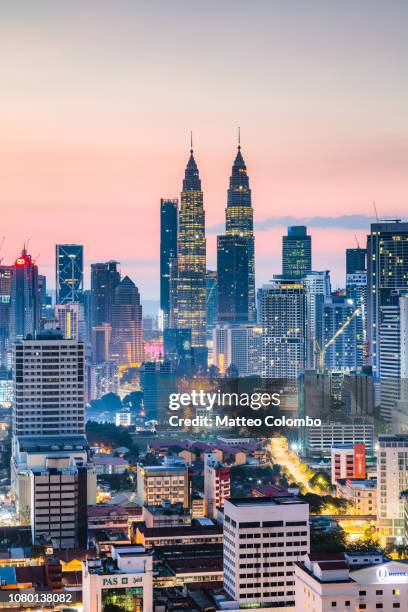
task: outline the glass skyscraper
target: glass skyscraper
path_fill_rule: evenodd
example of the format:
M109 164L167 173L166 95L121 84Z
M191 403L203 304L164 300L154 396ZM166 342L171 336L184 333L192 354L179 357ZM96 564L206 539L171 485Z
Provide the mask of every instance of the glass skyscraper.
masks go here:
M177 249L177 273L175 297L176 304L172 304L172 308L176 311L175 319L177 324L172 326L182 329L191 329L192 347L206 347L206 249L205 226L205 214L203 204L203 195L198 168L191 148L190 157L185 172L180 204Z
M91 296L92 326L98 326L112 322L112 306L114 297L114 293L116 288L120 282L120 273L118 269L118 262L113 261L91 264Z
M74 244L56 244L56 304L63 304L73 302L80 302L82 299L83 285L83 246Z
M163 317L163 325L165 329L169 323L170 307L170 267L171 261L177 257L177 239L178 217L178 199L161 199L160 208L160 307Z
M217 236L217 259L218 281L218 322L248 322L249 314L248 302L249 300L249 259L248 238L244 236L234 235Z
M226 220L226 235L245 238L247 246L248 256L248 270L244 273L246 277L247 289L247 302L248 314L246 318L249 322L255 321L256 316L255 293L255 266L252 201L246 165L241 152L241 147L238 143L238 151L232 169L227 197Z
M282 253L282 274L284 278L301 278L312 271L312 252L311 237L307 233L307 228L304 226L289 226L287 236L283 236Z
M39 329L40 315L40 302L38 276L38 268L32 258L24 248L12 267L12 282L10 304L10 341L11 343L24 339L27 335L31 335L34 339Z

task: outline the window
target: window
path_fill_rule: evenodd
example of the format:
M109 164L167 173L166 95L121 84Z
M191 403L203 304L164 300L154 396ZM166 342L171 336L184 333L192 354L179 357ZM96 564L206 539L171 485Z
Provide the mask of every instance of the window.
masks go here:
M376 609L381 609L383 608L383 604L381 603L376 603Z
M383 590L376 590L376 595L383 595Z
M359 591L359 596L361 597L366 595L366 591Z
M331 607L336 607L337 606L337 602L333 601L331 603Z
M365 610L367 606L366 605L365 603L359 605L359 610Z
M400 603L398 602L394 603L393 604L393 608L396 609L398 608L399 610L400 606Z

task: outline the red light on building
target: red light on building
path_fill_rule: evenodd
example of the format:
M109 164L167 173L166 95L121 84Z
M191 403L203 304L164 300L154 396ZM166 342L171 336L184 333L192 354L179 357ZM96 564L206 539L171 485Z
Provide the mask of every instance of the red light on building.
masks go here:
M22 257L21 257L17 259L15 263L16 266L25 266L26 264L26 259Z

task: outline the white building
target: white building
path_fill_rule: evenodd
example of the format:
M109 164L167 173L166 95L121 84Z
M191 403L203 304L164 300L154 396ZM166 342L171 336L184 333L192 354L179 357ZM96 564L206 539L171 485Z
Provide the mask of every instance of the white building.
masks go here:
M261 374L262 333L262 329L255 325L244 323L246 324L231 324L225 327L224 347L225 357L225 366L227 369L230 365L234 365L237 369L240 377Z
M224 587L229 596L241 607L285 607L294 610L295 592L294 564L309 552L309 505L295 497L270 498L259 497L244 499L234 498L225 500L224 511Z
M296 564L296 612L359 612L363 610L367 612L406 610L406 604L408 596L408 569L406 564L394 561L379 563L359 569L354 569L349 564L349 560L342 554L320 554L316 555L307 555L304 561Z
M307 428L306 435L306 451L307 455L314 456L323 455L321 456L331 457L331 447L346 444L364 444L369 455L373 452L374 444L374 427L372 423L366 422L341 423L331 422L327 422L319 426Z
M336 488L338 496L348 500L351 506L350 511L351 514L368 516L369 515L377 516L377 488L375 479L362 479L349 479L345 480L337 481Z
M87 365L87 397L88 401L100 399L104 395L111 393L119 393L119 368L116 362L112 361L105 361L99 363Z
M218 509L224 507L224 500L230 496L230 469L220 463L214 453L206 453L204 457L204 494L206 509L206 515L216 519L218 513Z
M386 541L396 541L402 543L404 536L404 499L399 495L408 489L408 435L381 435L378 440L377 463L377 485L378 489L377 506L380 534Z
M62 332L64 339L79 341L81 342L86 340L86 329L84 313L84 308L82 304L78 302L68 302L70 303L58 304L55 305L55 319L59 328Z
M82 574L83 594L83 607L86 612L102 612L110 606L114 606L118 609L134 610L136 612L151 612L153 608L153 602L152 555L141 546L112 546L112 558L106 558L90 559L83 562Z
M131 413L129 409L121 409L115 413L115 422L116 426L130 427L131 423Z
M339 479L356 478L366 479L366 450L364 444L355 444L353 445L337 445L332 447L331 452L331 480L334 486Z
M322 332L323 306L326 301L330 299L331 293L331 288L330 275L329 271L316 271L305 275L303 281L305 289L306 301L306 363L308 368L317 369L319 365L319 347L322 348Z
M259 293L260 315L260 324L263 331L262 354L262 376L269 378L278 378L296 380L305 367L305 315L306 311L304 286L299 280L283 279L277 279L263 286Z

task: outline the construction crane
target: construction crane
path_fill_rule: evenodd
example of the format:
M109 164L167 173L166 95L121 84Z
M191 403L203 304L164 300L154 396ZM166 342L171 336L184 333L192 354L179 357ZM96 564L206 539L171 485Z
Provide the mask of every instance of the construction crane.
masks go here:
M334 335L321 347L316 339L314 340L315 346L318 350L319 358L319 368L322 372L324 369L324 360L326 351L336 340L343 332L353 320L357 315L363 314L364 310L363 306L361 305L353 311L353 312L338 329Z

